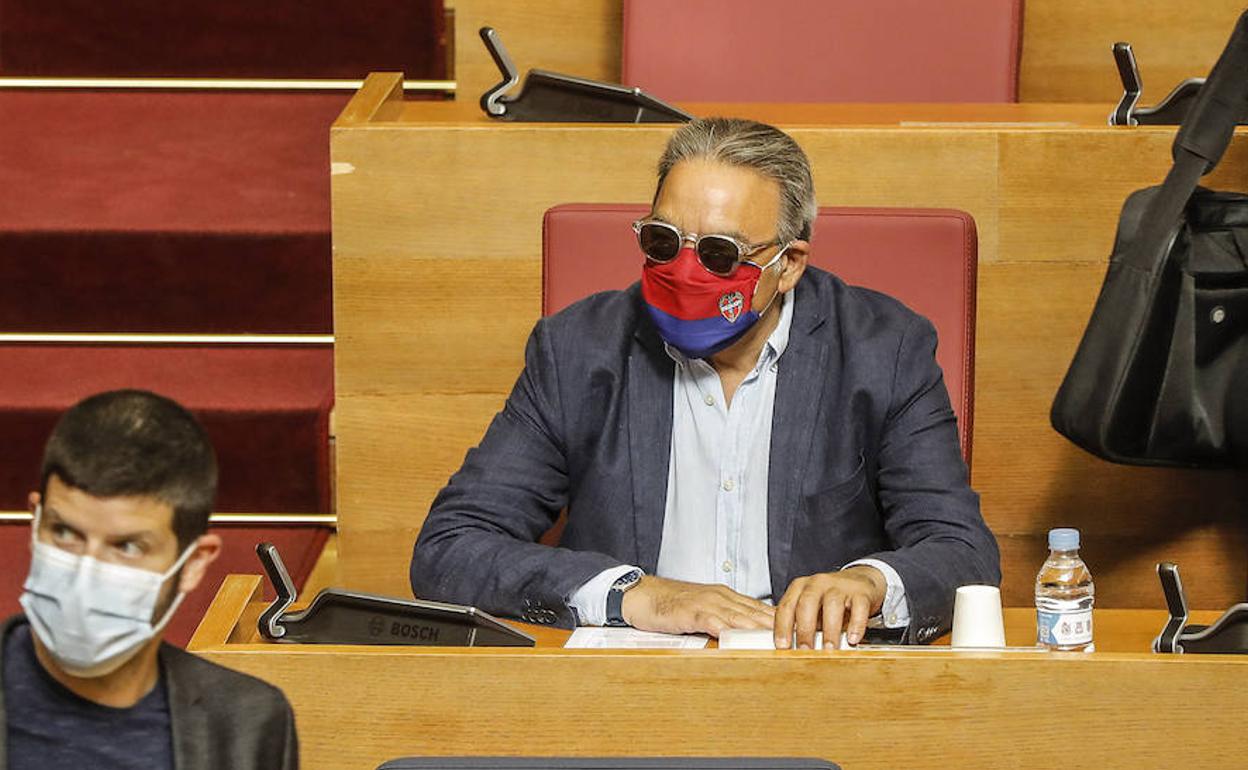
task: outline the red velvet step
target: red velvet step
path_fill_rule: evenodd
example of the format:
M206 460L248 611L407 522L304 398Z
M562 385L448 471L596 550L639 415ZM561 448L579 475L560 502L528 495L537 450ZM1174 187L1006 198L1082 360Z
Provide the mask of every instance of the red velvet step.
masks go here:
M256 543L267 541L276 545L297 587L302 589L324 547L331 529L323 526L260 526L231 524L212 527L212 531L222 537L224 545L221 557L210 567L208 575L196 591L188 595L170 622L165 635L166 640L184 647L207 610L227 574L263 574L254 550ZM0 527L0 620L20 611L19 599L29 567L29 550L30 526L25 523L2 523ZM273 595L270 586L265 596Z
M328 134L332 122L349 97L343 94L181 93L0 91L0 331L36 331L328 333L332 328Z
M444 79L447 67L444 9L442 0L266 0L262 2L170 2L166 0L4 0L0 5L0 74L57 77L119 77L336 78L361 79L370 71L404 71L409 79Z
M27 493L38 486L42 447L60 414L78 400L97 392L120 388L143 388L171 397L191 409L203 423L216 449L221 473L217 510L255 512L327 512L331 509L328 420L333 398L333 355L331 347L222 345L218 346L87 346L42 344L0 346L0 466L0 510L23 510Z

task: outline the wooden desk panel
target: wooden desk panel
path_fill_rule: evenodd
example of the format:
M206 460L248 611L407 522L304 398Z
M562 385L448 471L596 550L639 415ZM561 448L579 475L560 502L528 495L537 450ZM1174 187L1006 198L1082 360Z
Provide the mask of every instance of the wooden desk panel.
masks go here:
M621 65L622 0L547 0L524 2L513 0L446 0L446 6L455 10L454 44L455 58L454 76L457 82L457 98L475 106L482 93L502 78L477 33L481 26L492 26L497 29L513 61L523 74L532 67L610 82L619 82Z
M1157 183L1166 167L1172 128L1110 128L1101 122L1110 105L778 105L700 106L700 112L740 111L788 127L812 158L819 201L826 205L932 206L965 209L976 218L980 239L974 484L982 495L986 520L1002 540L1007 604L1029 603L1033 575L1044 556L1043 535L1052 525L1080 526L1104 606L1161 606L1151 562L1164 557L1181 563L1194 607L1223 607L1244 597L1248 568L1242 490L1225 474L1123 468L1096 460L1057 436L1047 424L1050 402L1075 349L1102 280L1119 208L1129 191ZM459 105L398 102L397 80L374 77L333 130L338 467L343 579L353 588L404 595L412 542L433 497L484 431L522 366L524 341L540 309L541 214L552 205L574 201L645 202L652 196L654 166L671 126L499 124ZM1248 143L1236 139L1211 183L1232 186L1248 172Z
M1240 0L1203 0L1185 4L1168 0L1025 0L1019 96L1022 101L1075 102L1118 98L1123 91L1110 50L1116 41L1131 42L1136 53L1145 87L1141 106L1153 106L1184 78L1206 76L1224 46L1244 5Z
M1236 656L1163 656L1120 649L1146 649L1165 615L1147 611L1097 611L1099 651L1093 654L785 651L604 651L559 649L563 632L545 630L540 648L467 649L253 644L258 577L231 576L191 644L192 650L216 662L266 679L284 689L295 710L304 768L371 769L387 758L406 755L803 755L828 758L848 769L1049 767L1062 746L1077 752L1062 761L1070 767L1107 768L1165 767L1197 760L1202 767L1229 767L1241 762L1242 715L1248 706L1248 659ZM1007 610L1007 636L1012 643L1030 643L1035 628L1032 610ZM1077 713L1077 744L1070 743Z

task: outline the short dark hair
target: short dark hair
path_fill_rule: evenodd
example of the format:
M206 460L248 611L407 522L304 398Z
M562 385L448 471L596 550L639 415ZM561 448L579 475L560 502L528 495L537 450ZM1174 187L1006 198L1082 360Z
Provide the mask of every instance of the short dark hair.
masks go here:
M46 495L49 478L54 474L64 483L96 497L149 496L173 508L173 529L182 550L207 530L217 488L217 465L214 451L205 430L185 408L165 397L142 390L117 390L91 396L71 407L58 421L45 447L41 475L41 495Z

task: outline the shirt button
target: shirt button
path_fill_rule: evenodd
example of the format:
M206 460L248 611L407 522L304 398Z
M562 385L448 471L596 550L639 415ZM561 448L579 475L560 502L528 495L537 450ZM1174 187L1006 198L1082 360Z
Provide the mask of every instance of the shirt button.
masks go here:
M713 396L709 394L704 396L704 401L706 405L711 406L715 405L715 400Z
M897 619L895 615L889 615L887 619L887 625L891 627L896 627L897 623Z
M732 479L724 479L722 486L723 490L728 491L732 491L734 487L734 483Z
M723 571L726 573L730 573L733 568L731 561L725 560L721 566Z
M778 363L772 363L770 366L770 371L774 373L778 371Z

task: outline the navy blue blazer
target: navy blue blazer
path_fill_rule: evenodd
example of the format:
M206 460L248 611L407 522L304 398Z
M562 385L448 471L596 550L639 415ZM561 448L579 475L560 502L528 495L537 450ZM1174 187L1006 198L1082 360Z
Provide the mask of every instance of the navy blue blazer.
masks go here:
M655 573L663 527L672 425L674 365L642 307L638 284L626 290L599 293L537 323L528 341L525 367L501 412L435 500L414 547L410 581L417 597L476 605L492 613L566 626L576 623L566 601L579 586L604 569L628 563ZM853 559L872 557L891 564L904 582L912 619L905 639L924 643L950 627L954 592L959 584L1000 582L997 541L985 525L960 452L955 418L935 355L936 335L930 322L884 294L846 284L831 274L809 267L798 284L789 345L780 360L773 416L768 497L768 548L773 600L778 601L794 578L837 569ZM537 543L566 507L568 519L558 549Z

